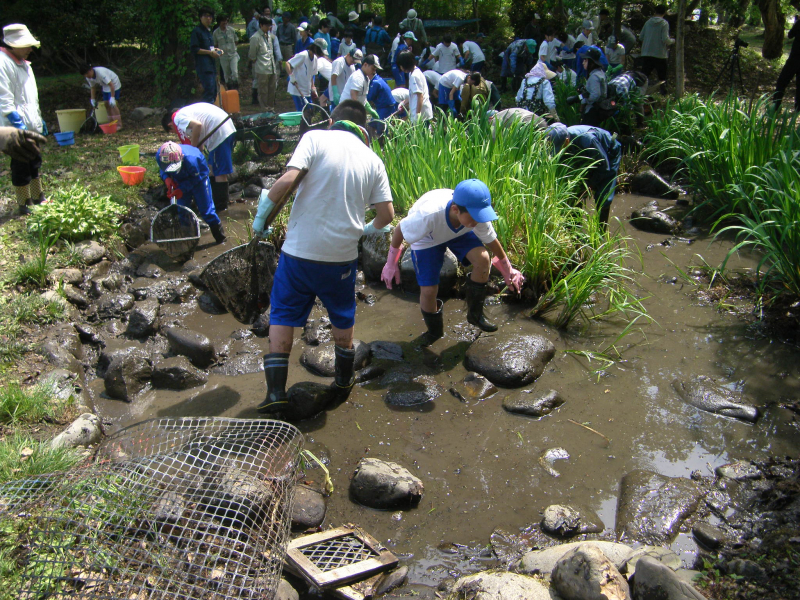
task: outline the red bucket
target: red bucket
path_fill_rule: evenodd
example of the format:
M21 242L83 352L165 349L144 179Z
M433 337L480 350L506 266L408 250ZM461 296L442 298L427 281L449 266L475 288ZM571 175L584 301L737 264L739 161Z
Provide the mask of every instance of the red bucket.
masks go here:
M117 132L118 125L117 121L113 121L106 124L101 124L99 125L102 131L106 134L112 134Z
M141 184L143 181L146 169L142 167L132 166L118 166L117 169L124 183L131 186Z

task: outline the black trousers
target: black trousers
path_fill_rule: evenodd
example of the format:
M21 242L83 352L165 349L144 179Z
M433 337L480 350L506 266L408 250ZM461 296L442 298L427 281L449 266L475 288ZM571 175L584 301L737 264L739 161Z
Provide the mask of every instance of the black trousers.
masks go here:
M642 71L649 77L653 70L655 70L660 81L666 81L668 70L668 63L667 59L656 58L656 57L645 56L641 57Z
M31 180L39 177L39 172L42 162L41 155L30 162L16 160L12 158L10 162L12 185L16 187L26 186L30 184Z
M800 112L800 56L792 57L790 56L781 71L777 80L775 92L773 98L776 106L780 106L786 88L797 75L795 98L795 110Z

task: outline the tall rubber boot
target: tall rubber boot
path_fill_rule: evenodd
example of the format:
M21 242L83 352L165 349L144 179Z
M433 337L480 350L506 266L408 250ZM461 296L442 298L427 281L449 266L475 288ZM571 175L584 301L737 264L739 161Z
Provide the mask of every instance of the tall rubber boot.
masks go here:
M338 399L343 399L348 396L354 384L355 378L355 370L354 366L355 358L355 348L348 349L335 345L335 379L333 387L336 395Z
M41 178L32 179L29 185L30 191L30 199L33 204L40 204L46 200L45 196L42 189Z
M19 208L19 214L24 215L30 214L30 211L27 206L30 201L30 188L28 184L23 186L15 186L15 192Z
M289 353L271 353L264 356L263 360L265 375L267 386L267 395L264 401L259 404L257 408L259 413L270 413L279 411L285 408L288 402L286 390L286 385L288 377L289 361Z
M227 181L219 182L213 180L210 182L212 193L212 199L217 213L225 210L228 208L229 200L229 185Z
M467 319L468 323L479 328L483 331L488 332L495 332L499 328L495 324L487 320L484 316L484 304L487 294L486 283L478 283L468 278L466 285Z
M255 105L258 104L258 89L253 87L252 92L252 100L251 104Z
M214 225L210 225L210 230L217 244L223 244L227 239L222 225L223 224L219 223Z
M437 299L437 311L432 313L421 310L424 321L427 327L427 331L419 338L419 345L423 347L427 347L431 345L437 340L442 338L444 334L443 327L443 302Z
M601 208L599 214L599 221L604 230L607 230L608 226L608 222L610 214L611 202L606 202Z

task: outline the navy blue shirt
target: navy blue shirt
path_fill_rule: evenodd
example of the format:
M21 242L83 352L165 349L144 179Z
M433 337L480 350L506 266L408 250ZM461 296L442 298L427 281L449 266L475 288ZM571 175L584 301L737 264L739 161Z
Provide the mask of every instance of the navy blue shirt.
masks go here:
M599 161L590 169L589 182L591 186L599 181L603 181L609 176L616 176L620 165L622 148L620 143L607 131L598 127L583 125L567 127L570 143L569 148L592 161Z
M304 43L302 36L298 36L295 46L294 51L295 55L308 49L313 44L313 40L311 36L308 36Z
M201 24L195 27L191 33L190 42L190 49L195 59L196 71L204 73L211 72L215 72L215 67L214 58L210 55L202 54L198 54L198 49L209 50L213 45L212 32Z
M397 103L392 94L392 90L383 78L376 74L371 81L368 92L367 99L376 110L383 109L387 109L391 108L393 113L397 107Z

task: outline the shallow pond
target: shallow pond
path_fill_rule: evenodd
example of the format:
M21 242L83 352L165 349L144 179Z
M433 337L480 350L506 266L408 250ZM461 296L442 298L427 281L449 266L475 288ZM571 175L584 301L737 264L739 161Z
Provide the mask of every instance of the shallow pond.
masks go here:
M668 238L626 227L641 254L643 270L635 280L653 323L643 323L617 344L624 359L600 377L590 371L600 366L565 350L602 350L620 334L623 324L611 321L564 333L526 316L530 307L498 304L486 309L504 332L537 333L552 339L558 352L534 387L538 390L557 389L567 403L541 421L508 413L500 405L506 389L483 401L464 402L447 393L420 410L391 408L383 402L384 391L374 386L356 387L347 403L299 426L306 436L306 447L328 459L336 491L330 498L326 524L358 523L402 558L410 569L410 581L426 598L443 576L482 569L492 562L481 551L495 527L513 532L540 519L546 505L572 502L595 510L609 533L613 531L619 481L629 471L643 467L670 476L688 476L694 469L711 476L715 467L735 459L758 459L771 455L796 454L800 440L790 412L777 406L781 399L796 398L800 387L799 348L766 338L740 319L699 303L671 263L682 268L700 264L699 254L710 265L718 265L731 245L700 237L691 244L680 242L647 248ZM102 381L92 383L97 410L116 429L147 418L171 416L216 416L257 418L255 407L266 394L262 372L234 377L211 375L206 386L183 392L152 392L130 405L102 397ZM367 456L393 460L405 466L424 481L425 495L416 510L384 512L361 507L348 499L349 480L360 458ZM364 290L378 298L373 307L359 301L356 328L357 339L408 342L424 330L416 298L372 285ZM742 389L758 404L768 408L755 426L698 411L679 400L671 381L705 374ZM448 389L467 374L461 362L468 344L458 341L466 315L463 300L448 300L445 305L447 336L426 352L408 350L407 360L424 362L437 370L436 380ZM193 306L162 306L164 312L181 316L186 326L206 334L219 347L230 342L230 333L243 327L228 315L211 316ZM565 448L572 458L555 463L560 477L549 475L537 461L543 450L557 446ZM299 341L292 351L289 384L304 380L329 381L312 375L298 363L304 344ZM623 194L614 203L612 215L623 219L647 199ZM693 557L693 541L682 535L672 546L689 563ZM199 251L194 258L202 264L221 251L214 247ZM227 218L245 221L247 208L235 204ZM735 268L755 266L755 259L741 256L730 264ZM569 420L590 426L610 438L610 443ZM252 338L250 342L267 352L267 339ZM310 470L306 478L321 481L321 471ZM453 554L452 543L470 546Z

